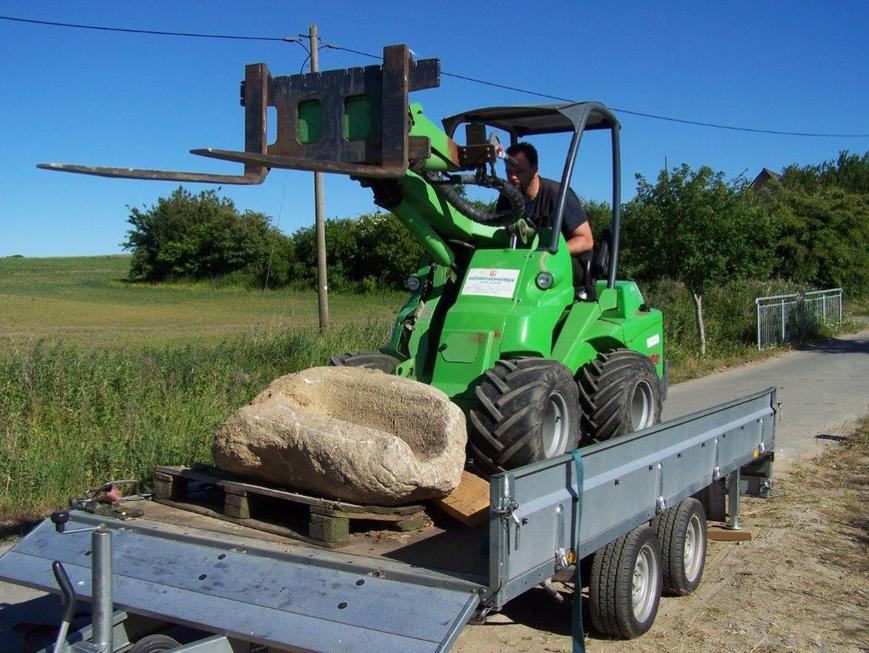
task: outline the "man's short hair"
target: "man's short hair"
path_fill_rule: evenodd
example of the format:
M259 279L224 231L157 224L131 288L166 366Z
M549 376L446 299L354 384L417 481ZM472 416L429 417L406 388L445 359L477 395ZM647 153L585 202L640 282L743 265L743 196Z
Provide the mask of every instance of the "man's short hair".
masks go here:
M518 142L507 148L506 153L511 156L521 153L532 167L538 167L538 154L536 148L531 144L527 142Z

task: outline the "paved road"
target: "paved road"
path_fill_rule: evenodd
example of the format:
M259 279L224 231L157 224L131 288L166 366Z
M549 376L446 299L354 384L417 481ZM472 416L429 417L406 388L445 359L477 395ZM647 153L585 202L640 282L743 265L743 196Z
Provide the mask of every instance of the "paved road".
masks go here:
M758 363L751 364L673 386L664 408L664 420L682 415L772 386L778 389L777 397L782 404L782 414L776 429L777 461L786 461L816 451L824 442L847 433L855 421L869 412L869 328L858 333L838 337L804 350L795 351Z
M673 386L664 411L664 419L676 417L771 386L779 388L778 397L783 406L782 417L777 427L777 461L787 461L811 453L829 441L848 432L856 420L869 412L869 328L858 333L837 338L801 351L796 351L762 362L748 365ZM57 622L59 610L56 598L22 588L0 583L0 653L10 653L22 650L21 629L13 630L13 625L23 622L51 624ZM780 474L784 466L778 464L777 470Z

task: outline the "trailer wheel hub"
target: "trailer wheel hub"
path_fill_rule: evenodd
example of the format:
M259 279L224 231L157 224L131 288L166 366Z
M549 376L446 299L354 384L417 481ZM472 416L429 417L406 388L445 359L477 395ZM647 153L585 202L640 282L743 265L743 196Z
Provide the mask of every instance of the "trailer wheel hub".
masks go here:
M683 556L683 561L686 579L690 582L694 582L699 572L701 563L702 537L703 539L702 526L699 515L693 514L690 520L686 532Z
M646 620L654 607L657 596L656 592L657 560L655 552L650 544L646 543L641 549L637 557L632 578L632 604L634 615L637 621L642 622Z

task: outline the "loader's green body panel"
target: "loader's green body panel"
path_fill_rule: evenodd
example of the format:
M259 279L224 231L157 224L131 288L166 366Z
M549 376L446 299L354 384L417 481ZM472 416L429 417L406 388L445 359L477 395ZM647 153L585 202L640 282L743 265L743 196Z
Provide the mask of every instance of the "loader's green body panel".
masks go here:
M647 308L635 283L621 280L611 289L599 281L597 301L575 301L571 261L565 245L553 253L539 249L476 249L467 264L466 273L461 277L444 265L433 264L418 271L415 275L423 281L419 290L412 295L397 317L387 351L404 360L397 373L438 387L466 411L473 405L475 388L486 371L500 358L536 356L560 361L574 373L603 351L627 347L651 358L660 377L663 373L663 342L661 311ZM552 275L552 285L543 290L536 280L543 271ZM549 235L543 229L541 241Z
M550 241L551 231L543 228L532 243L511 247L509 232L471 221L437 194L432 184L411 169L397 183L401 201L389 208L423 246L429 262L414 275L422 282L397 316L389 343L383 350L402 360L395 373L437 386L466 411L473 405L475 389L485 372L493 367L498 359L533 356L559 360L575 374L601 352L627 347L651 358L660 377L664 373L662 313L647 307L635 283L619 280L612 289L599 280L596 301L576 301L570 255L562 237L556 253L539 246ZM410 104L411 135L428 137L432 151L423 168L428 171L448 172L454 169L451 156L455 145L440 128L425 117L419 104ZM552 285L542 288L538 283L540 273L552 274ZM351 131L364 131L364 126L346 128Z

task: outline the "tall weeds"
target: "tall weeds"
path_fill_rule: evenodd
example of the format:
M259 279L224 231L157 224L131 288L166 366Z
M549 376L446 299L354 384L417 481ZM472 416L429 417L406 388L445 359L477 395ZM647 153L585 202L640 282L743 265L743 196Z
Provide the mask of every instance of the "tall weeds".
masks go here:
M211 437L226 418L260 391L271 380L280 375L324 363L331 355L350 350L368 350L379 347L386 339L387 324L371 323L362 326L344 327L322 337L310 330L241 338L218 345L176 349L87 350L41 345L0 355L0 521L20 519L64 503L67 497L110 479L122 477L149 478L155 464L184 464L209 461Z

